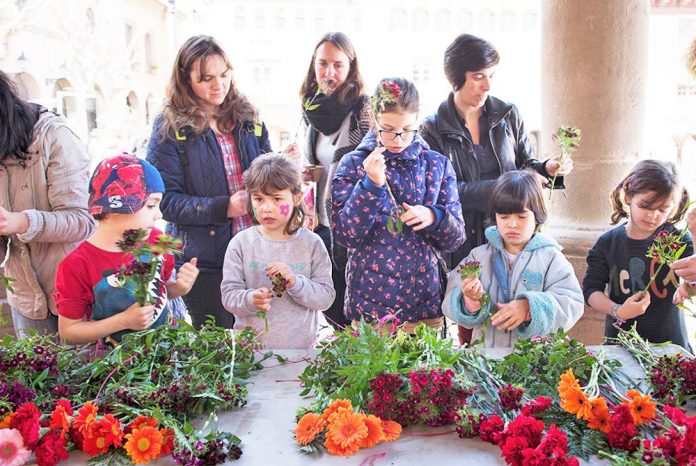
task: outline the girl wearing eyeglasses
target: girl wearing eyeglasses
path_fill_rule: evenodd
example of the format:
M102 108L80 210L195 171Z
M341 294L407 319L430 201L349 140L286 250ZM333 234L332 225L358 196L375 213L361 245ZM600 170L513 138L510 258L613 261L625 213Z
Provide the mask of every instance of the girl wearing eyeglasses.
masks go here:
M374 129L367 134L355 151L348 153L341 161L332 182L332 217L336 240L348 248L347 284L345 314L351 320L375 321L394 313L401 322L407 322L406 330L411 331L416 324L422 321L434 327L441 327L444 322L440 312L441 294L438 265L440 252L457 250L465 240L464 223L453 169L447 158L431 150L417 132L419 100L418 92L412 83L402 78L382 79L371 99Z

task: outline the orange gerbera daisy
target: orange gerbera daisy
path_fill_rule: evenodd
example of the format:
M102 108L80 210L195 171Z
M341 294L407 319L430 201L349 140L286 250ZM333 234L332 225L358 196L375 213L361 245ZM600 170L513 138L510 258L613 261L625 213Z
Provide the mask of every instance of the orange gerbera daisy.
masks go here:
M338 456L351 456L359 450L359 446L357 442L352 444L350 444L346 447L342 447L340 444L335 442L327 435L324 444L325 447L330 454Z
M109 432L100 425L95 423L90 429L90 437L85 437L82 446L82 451L90 457L93 457L105 453L109 450L111 444L108 437L110 436Z
M384 436L384 441L391 441L396 440L399 438L402 431L402 426L398 422L391 420L381 420L381 423L385 437Z
M642 395L639 391L633 390L628 390L627 395L631 399L628 403L634 422L637 426L650 421L656 416L656 403L649 400L651 399L650 395Z
M324 421L328 421L332 414L336 413L340 408L346 409L352 411L352 405L349 399L337 399L328 406L324 411L321 416Z
M10 413L0 420L0 429L9 429L12 419L13 413Z
M571 414L575 414L577 418L587 420L590 414L591 405L585 393L581 390L576 388L567 390L564 397L562 397L560 405L562 409Z
M147 416L139 415L129 424L130 430L134 429L138 429L145 425L152 427L157 427L157 419Z
M91 430L96 421L98 409L92 402L86 402L82 407L77 410L78 415L73 418L73 423L76 430L85 437L91 436Z
M590 411L590 415L588 421L588 427L595 430L599 430L607 435L611 429L611 415L605 399L606 398L600 397L590 401L591 406Z
M571 390L575 389L580 390L580 386L578 381L575 377L572 369L568 369L564 374L561 374L560 379L558 386L558 390L560 398L564 398L566 393Z
M363 417L363 421L367 428L368 432L367 436L363 439L361 445L360 443L360 448L369 448L381 442L385 437L384 429L382 427L382 421L377 417L373 415L367 415Z
M327 437L331 437L332 440L343 448L347 447L354 444L359 446L363 440L368 434L368 429L363 420L364 415L346 410L342 410L331 417L331 421L327 430Z
M134 429L131 433L126 435L127 442L124 446L132 461L136 464L144 464L159 457L163 439L162 433L154 427L148 426L144 426L139 429Z
M324 429L325 422L320 415L310 412L302 417L298 423L295 430L296 439L300 445L306 445L312 442Z
M60 430L61 437L64 437L70 427L71 416L73 415L73 411L70 402L64 399L60 399L57 403L50 417L50 422L49 427L52 429Z
M121 425L120 421L110 414L106 414L99 422L100 428L104 431L107 438L108 443L113 445L116 447L122 447L123 432L121 429Z

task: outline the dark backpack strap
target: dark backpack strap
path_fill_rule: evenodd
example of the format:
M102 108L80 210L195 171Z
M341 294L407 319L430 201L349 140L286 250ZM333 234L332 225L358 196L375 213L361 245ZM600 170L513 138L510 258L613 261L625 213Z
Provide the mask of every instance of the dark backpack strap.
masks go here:
M179 157L183 172L184 176L184 180L185 188L186 192L190 192L189 173L188 164L189 166L189 160L187 148L187 138L188 128L184 127L179 130L175 130L175 136L176 150Z

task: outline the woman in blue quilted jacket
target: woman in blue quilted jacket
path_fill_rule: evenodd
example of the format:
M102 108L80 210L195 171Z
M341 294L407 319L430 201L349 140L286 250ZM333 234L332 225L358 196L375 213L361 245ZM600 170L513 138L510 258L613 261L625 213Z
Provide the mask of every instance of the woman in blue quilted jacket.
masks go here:
M181 47L176 57L163 111L155 121L149 145L147 158L161 173L167 190L161 204L164 219L168 221L167 232L180 238L184 245L183 257L176 258L180 265L197 256L200 275L193 288L185 299L194 325L199 328L209 314L214 316L217 325L232 329L234 317L223 308L220 295L223 260L228 243L235 234L252 225L247 212L247 194L243 188L242 175L258 155L271 151L266 128L259 118L257 110L237 89L232 78L232 66L219 44L210 36L200 35L189 38Z
M456 250L465 240L464 222L458 195L455 175L449 160L440 154L430 150L426 142L417 134L419 101L417 90L411 82L401 78L383 79L371 99L374 130L367 134L357 149L342 158L332 182L332 216L337 241L348 248L347 286L345 314L350 319L377 320L390 314L396 314L399 320L408 323L407 331L420 321L435 327L441 327L443 323L440 307L441 300L438 261L439 252Z

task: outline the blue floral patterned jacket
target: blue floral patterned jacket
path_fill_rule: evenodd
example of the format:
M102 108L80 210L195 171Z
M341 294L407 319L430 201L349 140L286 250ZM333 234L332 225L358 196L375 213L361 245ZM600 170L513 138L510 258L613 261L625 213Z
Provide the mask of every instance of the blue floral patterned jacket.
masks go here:
M441 294L436 250L450 252L461 246L465 240L465 232L455 175L450 160L432 150L418 134L407 149L395 155L385 150L387 181L398 204L423 205L432 209L435 215L435 223L421 231L415 231L405 224L400 234L388 229L388 219L394 206L386 187L378 187L369 180L363 167L363 160L377 147L376 134L370 131L356 149L343 157L332 181L332 220L336 241L348 247L347 287L345 312L348 319L358 319L363 316L368 320L378 319L390 313L398 313L399 320L411 322L440 316Z

